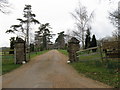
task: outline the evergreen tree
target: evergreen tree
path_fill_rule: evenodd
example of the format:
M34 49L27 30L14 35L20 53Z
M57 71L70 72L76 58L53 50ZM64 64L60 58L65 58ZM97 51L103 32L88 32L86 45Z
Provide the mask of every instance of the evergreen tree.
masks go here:
M64 31L63 31L59 33L58 32L58 36L56 40L55 39L55 43L57 47L57 48L62 49L66 48L65 47L65 42L64 38L66 35L65 36Z
M95 35L92 36L91 47L96 47L97 45L97 43ZM97 49L92 49L93 52L96 52Z
M10 49L14 49L15 41L15 37L11 37L10 42ZM14 51L9 51L9 54L14 54Z
M90 40L91 39L90 34L90 29L88 29L87 32L85 42L85 49L90 48L91 45L89 44L91 43Z
M52 29L49 24L50 23L44 23L46 24L41 24L40 28L39 26L39 31L37 31L38 36L42 38L42 47L45 51L47 48L47 44L51 42L50 40L53 36L55 34L51 34L51 31L48 29Z
M34 50L34 44L32 43L30 43L30 52L33 52Z
M30 26L32 23L36 24L40 24L40 22L39 21L35 19L36 15L32 13L31 7L33 6L30 5L25 5L23 12L24 10L24 17L23 15L24 19L19 18L17 19L20 23L17 25L11 25L10 29L5 32L8 33L12 33L19 34L16 36L23 38L24 38L24 39L29 46L29 40L30 42L29 38L30 30L29 31Z

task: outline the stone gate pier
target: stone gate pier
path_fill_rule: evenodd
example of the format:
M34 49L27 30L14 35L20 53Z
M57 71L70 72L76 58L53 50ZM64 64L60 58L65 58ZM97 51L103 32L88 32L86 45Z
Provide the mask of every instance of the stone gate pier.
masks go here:
M78 61L77 53L75 52L79 51L80 47L79 42L81 42L74 37L72 37L68 42L68 46L69 60L70 62L74 62Z
M23 61L26 61L25 46L25 41L23 39L19 38L17 38L15 43L14 54L15 52L14 56L15 54L14 59L14 63L17 64L22 64Z

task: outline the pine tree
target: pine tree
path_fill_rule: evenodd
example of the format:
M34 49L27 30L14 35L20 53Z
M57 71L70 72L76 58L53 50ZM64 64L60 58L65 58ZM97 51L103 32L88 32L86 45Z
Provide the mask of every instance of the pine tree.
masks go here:
M85 41L85 49L90 48L91 44L90 46L91 41L90 43L91 38L90 35L90 30L88 28Z
M52 31L49 30L53 28L51 28L49 23L44 23L46 24L41 24L39 28L39 31L37 31L38 36L42 38L42 46L43 50L45 50L49 47L46 46L52 41L49 40L53 38L52 37L56 34L51 34Z
M97 43L95 35L92 36L91 47L96 47L97 45ZM97 49L92 49L93 52L96 52Z
M25 38L23 39L25 40L27 45L29 46L29 43L30 39L29 41L30 35L29 37L30 33L30 29L29 31L31 24L32 23L36 24L40 24L40 22L39 21L35 19L36 15L32 13L31 7L33 6L29 5L25 5L23 12L24 10L24 17L23 15L24 19L18 18L17 19L20 23L17 25L11 25L10 29L5 32L8 33L12 33L19 34L17 36L21 38Z

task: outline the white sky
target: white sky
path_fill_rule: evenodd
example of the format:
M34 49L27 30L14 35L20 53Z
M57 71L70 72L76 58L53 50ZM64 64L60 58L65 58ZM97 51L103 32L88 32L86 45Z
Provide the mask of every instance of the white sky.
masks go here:
M10 0L8 1L12 4L11 9L12 13L8 15L6 15L2 13L0 13L0 47L5 46L9 46L9 40L11 36L14 36L14 34L5 34L5 31L12 25L20 23L15 19L20 18L24 17L23 16L23 9L25 6L25 4L29 4L32 5L32 10L35 15L36 13L36 19L40 21L40 22L44 24L45 23L50 23L50 24L53 29L52 28L53 33L58 33L62 31L66 31L68 29L73 29L74 27L74 22L75 22L70 13L73 12L74 12L74 10L78 5L78 0ZM96 35L97 39L107 36L109 36L111 35L114 28L112 24L110 24L110 22L108 18L108 11L114 10L117 9L118 6L117 2L120 0L112 0L115 2L109 3L108 0L80 0L81 4L86 6L89 13L95 10L95 17L92 23L92 28L91 32Z

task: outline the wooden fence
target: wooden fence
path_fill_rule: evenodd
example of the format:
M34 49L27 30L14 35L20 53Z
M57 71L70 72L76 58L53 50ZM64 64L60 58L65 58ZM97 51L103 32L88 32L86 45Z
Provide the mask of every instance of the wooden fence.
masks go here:
M79 53L84 52L88 53L86 54L92 53L90 52L94 49L98 50L95 52L98 52L100 55L101 60L103 61L104 56L103 55L104 51L103 53L101 46L96 46L98 47L94 47L90 48L77 51L77 55L79 55L76 57L80 57L82 55Z
M110 41L112 42L104 42L103 41L102 46L100 46L89 48L88 49L80 50L77 52L78 54L78 57L80 57L80 54L79 53L84 52L88 51L86 52L90 53L90 51L94 50L92 49L97 49L97 52L99 52L102 62L105 58L105 60L112 59L120 59L120 48L118 43L120 42L116 41L112 41L114 42Z
M0 56L2 57L2 61L5 60L10 60L11 58L14 59L14 54L11 54L8 52L13 51L14 53L14 49L4 49L0 51Z
M108 42L103 42L103 43L102 47L106 55L106 58L116 58L120 59L120 41L110 41Z

